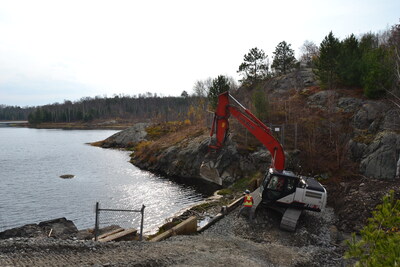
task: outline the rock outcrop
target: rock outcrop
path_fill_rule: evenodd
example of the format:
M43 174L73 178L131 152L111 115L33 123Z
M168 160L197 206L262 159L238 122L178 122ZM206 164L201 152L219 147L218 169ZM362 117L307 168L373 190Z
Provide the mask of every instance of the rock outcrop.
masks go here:
M370 178L385 179L393 179L396 175L396 165L400 155L400 110L396 110L392 105L383 101L372 101L368 100L363 102L360 108L354 114L351 124L354 129L355 137L350 141L349 145L352 159L360 163L360 173L365 176Z
M373 177L379 179L391 179L395 178L396 172L396 166L400 151L400 135L393 132L380 132L375 138L371 144L365 147L364 151L363 156L360 163L360 171L364 176L369 177Z
M64 218L60 218L41 222L38 224L30 224L20 227L9 229L0 233L0 239L5 239L19 237L53 237L61 239L65 239L69 238L78 234L78 230L73 222Z
M121 131L100 142L100 146L104 148L123 148L131 146L133 144L137 143L146 139L147 133L145 130L149 123L138 123L133 126L127 129Z
M190 183L194 179L203 179L216 184L224 186L230 185L239 179L248 176L256 171L260 171L265 172L270 164L270 159L269 152L263 149L254 152L247 155L242 155L237 151L236 144L229 138L226 145L220 150L218 154L208 153L209 136L203 135L178 144L169 146L168 148L158 151L152 154L152 158L157 159L153 161L147 161L133 155L131 162L140 168L165 175L169 177L176 178ZM215 179L205 179L200 174L200 168L203 162L211 162L210 166L216 174Z

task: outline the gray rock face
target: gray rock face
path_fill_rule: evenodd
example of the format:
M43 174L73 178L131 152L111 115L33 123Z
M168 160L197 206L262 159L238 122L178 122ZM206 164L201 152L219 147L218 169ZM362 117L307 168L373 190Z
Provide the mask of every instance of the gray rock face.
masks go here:
M350 156L351 159L357 162L357 161L359 162L364 156L366 150L368 146L367 144L356 142L354 140L350 140L349 144Z
M330 106L335 106L336 108L336 99L337 99L339 95L336 91L332 90L324 90L326 91L321 91L312 95L308 98L308 104L311 106L322 108L324 109L329 107Z
M265 150L257 151L247 156L240 155L236 149L236 145L230 138L226 144L219 152L208 154L209 137L201 136L188 141L186 145L172 146L154 155L157 160L153 162L144 162L134 156L131 162L137 166L144 169L172 177L178 177L189 180L194 178L206 180L224 186L229 185L251 173L257 170L266 171L270 164L270 158L269 153ZM207 163L206 169L208 168L207 176L214 176L209 178L200 175L200 168L203 163Z
M338 99L337 105L338 109L339 109L347 113L348 112L356 112L361 106L363 102L363 100L357 98L349 97L342 97Z
M391 179L395 178L396 172L396 166L399 155L400 149L400 135L392 132L382 132L375 138L374 142L369 145L365 150L364 157L361 161L360 168L360 172L364 174L365 176L380 179Z
M317 85L316 79L314 74L311 68L305 68L307 69L302 69L294 71L285 75L274 78L266 84L266 88L272 88L271 93L275 94L279 94L287 92L289 90L294 89L298 90L303 88Z
M382 130L387 130L396 131L400 130L400 110L398 109L394 109L390 110L385 114L382 125Z
M367 101L367 102L363 104L356 114L354 115L352 124L354 128L359 129L363 129L361 130L367 129L370 131L376 131L378 125L384 114L387 109L387 107L384 103L375 101Z
M147 135L146 128L149 124L147 123L138 123L133 126L117 133L104 140L103 143L102 147L106 148L113 147L127 147L131 144L139 142L145 140Z
M202 136L193 139L185 145L174 145L170 146L164 150L157 152L152 156L158 160L150 162L148 161L143 161L133 155L131 162L140 168L170 176L176 176L182 178L200 178L199 173L200 166L208 150L208 137L207 139Z

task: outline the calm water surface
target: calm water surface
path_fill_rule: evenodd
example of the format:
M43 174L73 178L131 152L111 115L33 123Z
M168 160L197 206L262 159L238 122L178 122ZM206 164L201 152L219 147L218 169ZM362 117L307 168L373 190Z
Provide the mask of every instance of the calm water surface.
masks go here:
M85 143L106 139L117 131L107 130L53 130L0 127L0 231L30 223L37 223L41 221L62 217L72 220L79 229L93 228L95 217L94 208L96 202L100 202L100 208L123 209L140 209L143 203L145 207L145 223L144 227L147 232L153 231L169 217L203 200L203 196L192 188L178 184L139 169L129 162L129 152L93 147ZM115 223L125 227L139 227L140 214L104 214L100 221L111 224ZM72 179L62 179L58 177L64 174L72 174L76 176Z

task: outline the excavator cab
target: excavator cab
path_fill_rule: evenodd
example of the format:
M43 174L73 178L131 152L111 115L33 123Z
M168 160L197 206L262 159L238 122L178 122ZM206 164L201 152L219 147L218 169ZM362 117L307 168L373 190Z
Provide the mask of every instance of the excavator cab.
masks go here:
M261 191L263 202L263 204L267 205L271 204L275 202L279 199L289 196L295 193L296 188L299 184L300 180L294 173L287 171L283 171L279 172L271 168L266 174L264 180L262 184Z

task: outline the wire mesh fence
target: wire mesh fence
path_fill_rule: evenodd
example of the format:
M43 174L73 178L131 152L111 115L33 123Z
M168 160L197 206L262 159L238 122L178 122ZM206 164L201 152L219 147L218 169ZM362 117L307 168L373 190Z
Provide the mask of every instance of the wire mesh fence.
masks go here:
M117 209L101 208L99 203L97 201L95 211L95 240L98 240L99 233L99 229L109 226L117 226L123 228L140 228L140 235L139 240L142 240L143 235L144 213L145 206L142 205L141 209L130 210L126 209ZM134 213L140 213L140 216L138 216Z
M298 149L298 131L299 131L297 123L291 123L273 124L265 122L264 123L271 131L273 135L282 145L286 149L290 150L294 150ZM245 129L243 125L239 126L239 122L235 120L230 120L231 128L236 130L237 132L241 132L245 136L244 141L246 144L248 137L252 134ZM206 126L211 129L214 119L214 113L206 113Z
M271 129L275 138L277 138L284 148L287 149L295 150L297 149L298 133L298 127L297 123L293 124L270 124L266 125Z

